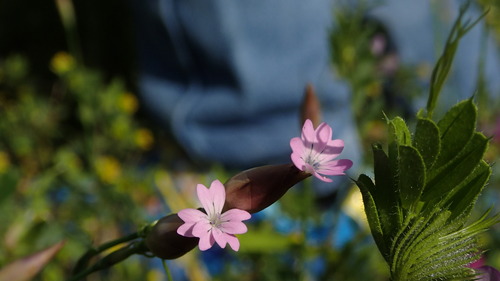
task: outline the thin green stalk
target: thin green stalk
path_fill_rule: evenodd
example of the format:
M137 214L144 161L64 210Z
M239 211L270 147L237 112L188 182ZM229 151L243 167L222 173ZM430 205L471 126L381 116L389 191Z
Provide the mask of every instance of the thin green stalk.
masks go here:
M67 281L76 281L80 280L85 277L94 272L109 268L114 265L126 259L132 255L137 254L142 254L146 252L147 248L144 241L139 241L141 242L132 243L125 247L119 249L113 252L101 259L91 266L82 271L76 273Z
M91 258L106 250L111 248L122 243L128 242L140 237L140 232L137 232L124 236L103 244L95 248L90 249L83 255L80 258L77 262L73 270L73 274L77 274L82 271L86 268Z
M466 1L461 7L457 18L447 39L444 50L435 67L432 73L430 90L426 108L427 110L427 117L432 119L433 112L436 106L438 97L450 71L458 46L459 42L463 36L481 20L486 15L488 11L486 11L474 21L470 23L470 20L463 22L463 17L468 9L471 1Z
M170 271L166 261L165 259L162 259L162 263L166 274L167 276L167 280L169 281L173 281L173 279Z
M83 63L83 57L80 45L81 46L76 26L77 26L74 6L72 0L55 0L55 3L58 10L65 33L69 51L72 56L76 59L78 63Z

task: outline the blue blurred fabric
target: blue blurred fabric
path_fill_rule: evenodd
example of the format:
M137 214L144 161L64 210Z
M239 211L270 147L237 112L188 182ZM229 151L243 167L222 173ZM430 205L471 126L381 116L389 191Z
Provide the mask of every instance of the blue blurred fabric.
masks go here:
M323 119L333 127L334 138L344 139L346 146L341 158L350 158L358 165L361 155L357 132L351 115L349 91L344 81L339 81L331 69L328 36L333 26L333 14L337 1L325 0L262 0L244 1L208 0L203 1L183 0L132 0L137 18L140 91L142 102L161 124L170 130L192 158L220 163L237 168L246 168L262 164L290 162L289 139L300 134L299 108L307 82L313 84L322 104ZM460 1L433 1L387 0L370 12L370 16L385 24L394 40L402 64L415 65L425 63L432 67L440 54L448 33L457 14ZM474 94L479 57L482 52L481 37L483 28L481 24L466 35L459 48L455 63L440 104L445 107ZM490 37L487 41L486 77L491 91L497 92L500 88L498 54ZM479 11L473 9L466 17L473 18L479 15ZM426 98L425 92L417 108L424 105ZM359 166L354 166L350 171L356 171Z
M172 0L136 1L135 11L138 16L140 77L140 91L142 100L149 111L172 131L177 140L193 158L218 162L232 167L245 168L263 164L289 162L291 150L288 143L291 138L300 135L299 109L307 82L315 87L323 108L323 119L334 128L334 138L344 139L347 145L341 158L359 159L358 135L351 116L348 90L344 82L337 81L330 67L328 36L332 23L332 2L328 0L301 1L297 0L212 1Z

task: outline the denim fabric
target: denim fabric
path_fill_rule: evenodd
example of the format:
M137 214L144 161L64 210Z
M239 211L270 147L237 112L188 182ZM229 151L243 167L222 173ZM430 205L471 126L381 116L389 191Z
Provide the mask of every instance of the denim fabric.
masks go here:
M333 127L335 138L342 138L347 142L342 158L359 159L358 138L349 107L349 94L344 82L336 81L330 67L328 35L332 22L332 2L328 0L277 0L230 1L222 0L201 1L185 0L152 0L136 3L139 35L141 97L146 107L164 124L172 130L179 143L195 158L218 162L234 167L246 168L256 165L290 161L289 139L300 134L299 108L306 84L313 83L323 107L323 119Z
M137 19L141 99L146 107L162 125L172 131L177 140L194 159L217 162L236 168L246 168L262 164L288 162L290 154L289 139L300 134L299 109L306 83L313 83L323 107L323 119L333 127L334 138L345 139L346 146L341 158L348 158L358 165L361 155L356 128L351 117L349 93L344 82L338 80L330 68L328 33L332 29L334 0L263 0L241 1L213 0L133 0ZM395 43L401 63L407 65L427 64L430 70L421 82L428 83L431 68L441 53L447 35L458 12L460 1L434 1L386 0L370 12L370 16L384 23ZM486 55L485 74L490 91L499 94L500 88L498 53L492 38L486 40L486 54L482 46L483 23L470 31L461 42L452 71L439 103L440 108L447 108L459 100L470 97L475 91L479 56ZM423 93L415 108L424 107L427 93ZM471 8L466 17L474 19L481 13ZM351 169L351 174L358 170L356 166Z

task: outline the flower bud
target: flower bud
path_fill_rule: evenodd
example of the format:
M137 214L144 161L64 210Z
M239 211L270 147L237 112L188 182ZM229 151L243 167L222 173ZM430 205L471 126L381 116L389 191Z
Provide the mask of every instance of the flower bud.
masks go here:
M283 165L271 165L258 167L243 171L237 174L231 178L224 184L226 189L226 200L223 211L235 208L247 211L250 213L255 213L266 208L281 198L287 191L291 187L311 175L301 171L292 164L285 164Z
M163 259L174 259L182 256L193 249L198 243L199 238L193 237L186 237L182 236L177 233L177 228L185 223L175 214L171 214L160 219L149 231L146 237L145 241L148 248L154 255Z
M304 124L305 120L310 119L315 127L318 127L321 122L322 117L321 116L321 110L320 103L316 95L313 87L311 84L307 84L306 87L303 100L301 106L301 123L299 124Z

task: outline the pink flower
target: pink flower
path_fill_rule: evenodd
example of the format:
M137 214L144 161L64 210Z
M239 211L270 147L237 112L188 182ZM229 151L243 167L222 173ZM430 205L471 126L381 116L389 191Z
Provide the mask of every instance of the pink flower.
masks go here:
M342 151L344 147L344 141L339 139L332 140L332 128L325 123L321 123L315 130L311 120L307 119L304 124L302 131L301 138L297 137L291 139L290 144L292 151L291 158L294 164L298 169L311 174L325 182L332 182L332 180L322 175L344 175L346 170L350 168L353 164L351 160L345 159L334 160Z
M178 234L188 237L199 237L199 249L203 251L212 247L216 241L223 249L228 243L233 250L238 251L240 245L238 239L234 234L241 234L247 232L247 226L241 221L248 220L251 216L247 211L236 209L231 209L222 213L226 195L223 184L219 181L215 179L208 190L203 184L197 184L197 195L206 213L199 210L189 208L179 211L178 216L185 222L177 230Z

